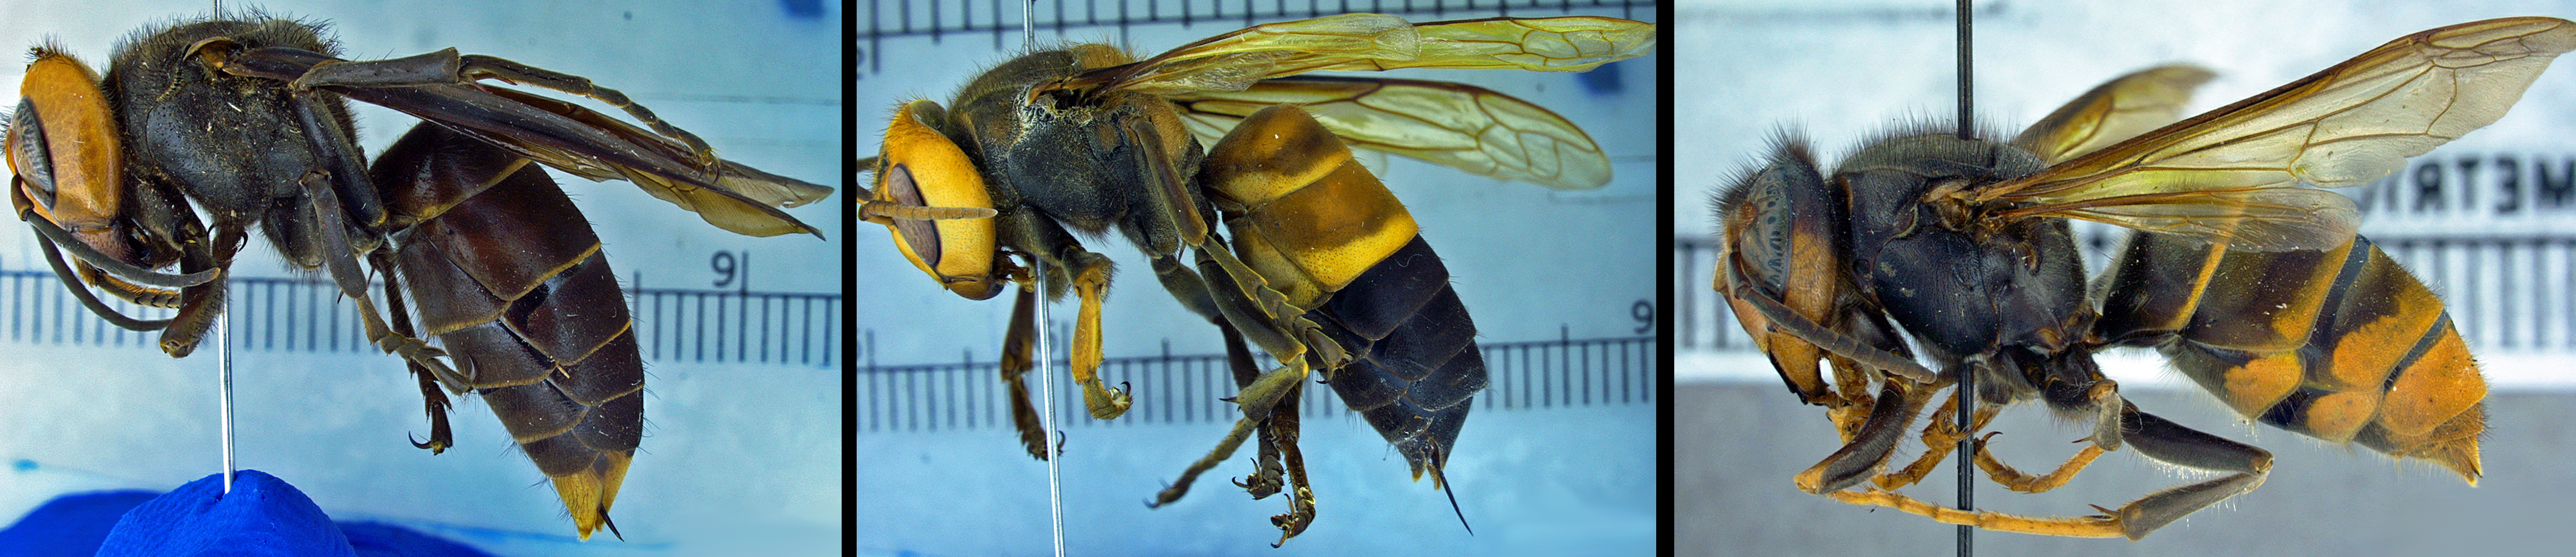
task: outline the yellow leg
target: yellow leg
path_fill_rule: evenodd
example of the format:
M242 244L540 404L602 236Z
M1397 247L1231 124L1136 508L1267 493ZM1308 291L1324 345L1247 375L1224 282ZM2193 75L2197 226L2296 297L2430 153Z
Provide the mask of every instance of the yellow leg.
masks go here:
M1965 511L1930 503L1894 492L1871 489L1859 491L1843 491L1828 493L1827 497L1849 504L1882 506L1930 518L1945 523L1971 526L1988 530L2068 537L2106 538L2127 536L2122 519L2113 516L2101 515L2078 517L2029 517L1989 511Z
M1821 494L1845 503L1884 506L1944 522L2001 531L2076 537L2125 537L2135 541L2194 512L2259 487L2267 477L2272 455L2261 449L2199 432L2143 412L2113 397L2115 428L2124 443L2116 445L2095 439L2051 474L2034 477L2012 470L1979 449L1973 457L1998 482L2018 491L2040 491L2061 485L2102 453L2122 446L2135 447L2140 454L2166 463L2198 469L2233 473L2211 479L2156 491L2113 510L2096 506L2104 514L2084 517L2028 517L1985 511L1979 512L1947 508L1881 489L1837 490ZM1808 473L1792 479L1804 490L1813 483Z
M1123 389L1106 389L1098 376L1098 369L1102 361L1100 322L1100 310L1109 280L1109 267L1105 264L1085 266L1076 272L1073 285L1079 298L1079 308L1070 359L1074 380L1083 389L1086 406L1094 418L1105 420L1120 417L1132 405L1132 397Z
M1874 371L1862 370L1858 364L1840 356L1830 356L1834 369L1833 383L1837 392L1827 398L1828 414L1835 424L1842 443L1849 443L1859 432L1859 428L1875 403L1870 378L1879 375Z
M1843 447L1808 469L1794 476L1793 483L1802 491L1819 494L1843 490L1870 480L1889 460L1892 453L1927 402L1927 392L1937 392L1936 388L1914 386L1905 382L1892 380L1884 383L1882 389L1866 412ZM1852 419L1838 414L1837 420Z
M1921 438L1927 448L1917 459L1901 470L1874 478L1873 483L1882 489L1895 489L1918 482L1955 451L1958 442L1967 436L1955 426L1956 397L1943 397L1944 402L1932 415L1930 420L1921 433ZM1970 431L1982 431L2000 410L2001 405L1986 405L1979 408L1973 416ZM1981 449L1976 456L1985 457Z
M2039 476L2027 475L2001 462L1983 448L1997 432L1992 432L1979 439L1976 443L1975 462L1997 483L2016 492L2035 493L2046 491L2063 485L2106 451L2097 444L2088 443L2050 474Z

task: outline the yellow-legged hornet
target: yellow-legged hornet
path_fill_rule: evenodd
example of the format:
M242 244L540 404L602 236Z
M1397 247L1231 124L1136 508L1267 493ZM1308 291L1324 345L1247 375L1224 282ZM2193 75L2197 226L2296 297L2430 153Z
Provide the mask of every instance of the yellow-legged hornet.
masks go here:
M447 391L479 393L529 458L548 476L583 538L604 526L642 432L642 363L623 293L589 224L542 167L596 180L626 179L728 231L756 236L819 232L778 209L821 199L829 188L768 174L721 158L696 136L664 122L616 91L575 76L451 49L389 60L344 61L320 24L250 13L221 15L146 28L118 47L103 75L57 47L36 48L8 134L13 201L66 286L90 311L124 328L161 332L157 345L173 357L190 354L224 305L226 275L255 225L290 264L324 271L359 314L369 341L404 358L417 379L432 429L420 446L440 452L453 444L445 419ZM359 146L347 100L398 110L425 120L371 160ZM518 83L613 105L639 124L540 94L493 86L493 81ZM127 316L98 299L93 290L138 304L176 309L167 319ZM369 291L371 278L384 281L381 297Z
M2476 482L2486 385L2438 298L2356 231L2353 201L2324 188L2369 183L2414 156L2499 119L2556 55L2576 48L2576 24L2553 18L2507 18L2459 24L2406 36L2304 79L2175 123L2187 93L2210 75L2193 67L2156 67L2099 86L2010 140L1962 139L1945 131L1901 135L1866 146L1826 174L1803 145L1792 139L1721 194L1718 291L1800 400L1825 407L1845 446L1793 478L1797 488L1848 503L1885 506L1951 523L2036 534L2139 538L2200 509L2259 487L2271 469L2270 453L2158 418L2129 404L2093 362L2094 353L2113 347L2149 347L2241 415L2292 431L2435 464ZM1968 458L1998 484L2026 493L2058 488L2104 452L2130 447L2158 461L2220 475L2158 492L2093 517L2037 517L1952 509L1895 492L1925 476L1964 439L1974 439ZM2044 474L2023 473L1986 453L1983 428L2002 406L2035 398L2093 431L2069 460ZM2093 220L2136 229L2102 274L2087 282L2067 219ZM1890 458L1923 408L1973 373L1978 406L1962 431L1955 402L1935 407L1920 434L1927 450L1909 463Z
M1182 498L1194 479L1257 436L1256 471L1239 485L1257 497L1290 492L1290 511L1272 519L1286 541L1310 525L1316 511L1297 444L1297 403L1309 374L1318 374L1393 445L1414 471L1444 485L1442 469L1475 394L1488 383L1471 322L1443 267L1400 202L1350 155L1352 146L1392 152L1485 175L1563 188L1596 188L1608 180L1610 162L1577 126L1548 110L1490 89L1448 82L1301 76L1312 71L1459 67L1575 72L1649 52L1656 42L1652 24L1602 17L1507 18L1419 23L1379 14L1349 14L1258 26L1208 38L1142 60L1107 45L1086 44L1039 51L1002 63L969 82L947 105L921 99L900 105L887 127L880 156L862 164L875 180L860 217L888 226L905 257L951 292L980 301L1016 284L1015 308L1003 341L1002 373L1024 449L1041 459L1051 450L1020 375L1031 367L1037 283L1048 284L1047 297L1078 296L1069 367L1093 417L1115 419L1133 403L1129 392L1101 381L1101 308L1111 274L1108 258L1084 249L1076 237L1117 233L1144 251L1162 285L1185 307L1220 330L1244 415L1221 443L1152 501L1159 506ZM1262 371L1254 355L1266 355L1279 366Z

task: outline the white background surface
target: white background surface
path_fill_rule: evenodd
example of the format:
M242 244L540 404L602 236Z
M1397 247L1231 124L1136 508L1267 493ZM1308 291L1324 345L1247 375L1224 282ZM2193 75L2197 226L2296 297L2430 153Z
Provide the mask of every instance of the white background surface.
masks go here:
M627 541L604 535L580 544L553 490L509 441L480 399L464 398L450 414L459 446L437 457L408 446L402 436L427 433L416 388L396 359L384 356L241 352L236 355L240 466L268 471L296 485L338 520L386 520L458 539L501 555L672 555L829 554L840 546L839 369L832 367L647 363L646 435L612 513ZM838 187L840 3L827 0L820 18L790 18L778 2L349 2L264 2L272 13L331 20L347 59L384 58L453 47L580 75L625 92L672 123L700 134L727 158L776 173ZM164 490L218 471L213 348L176 362L149 348L114 349L9 343L0 354L0 437L0 520L12 520L55 494L96 489ZM598 230L623 285L710 289L709 259L717 250L751 253L754 291L836 292L839 195L790 212L828 232L831 243L808 237L749 238L722 232L626 183L564 182ZM19 48L52 38L96 68L106 65L111 44L141 26L207 10L202 3L131 2L19 3L0 4L0 46ZM368 150L379 149L415 121L372 107L358 114ZM14 269L43 268L22 225L0 226L0 263ZM256 244L235 268L247 276L293 276ZM0 87L15 92L19 67L0 71Z

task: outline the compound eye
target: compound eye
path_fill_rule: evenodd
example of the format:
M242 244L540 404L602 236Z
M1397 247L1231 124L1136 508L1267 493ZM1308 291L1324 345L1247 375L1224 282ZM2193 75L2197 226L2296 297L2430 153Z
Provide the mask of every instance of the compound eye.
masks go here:
M40 207L49 212L53 207L57 189L50 152L45 143L45 134L41 119L30 100L23 98L11 116L7 134L8 147L7 158L10 166L29 196Z
M895 219L889 226L893 228L896 240L909 247L917 263L929 268L937 268L940 262L941 242L935 221L923 220ZM909 165L898 163L889 165L882 173L884 195L903 206L922 207L928 206L922 197Z

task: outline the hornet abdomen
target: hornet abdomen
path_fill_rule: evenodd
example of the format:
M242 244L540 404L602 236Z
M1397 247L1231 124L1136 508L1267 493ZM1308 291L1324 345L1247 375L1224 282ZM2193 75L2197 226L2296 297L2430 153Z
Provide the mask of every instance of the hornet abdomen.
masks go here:
M1336 392L1406 457L1417 478L1427 469L1438 475L1466 417L1473 396L1489 384L1484 362L1474 346L1475 327L1451 286L1444 264L1424 240L1406 209L1380 181L1354 160L1345 144L1301 108L1280 104L1254 113L1211 148L1200 173L1201 187L1216 197L1236 253L1274 289L1283 293L1352 357L1345 366L1325 372Z
M422 334L438 336L453 361L455 377L439 377L451 390L474 390L483 397L525 453L552 482L584 536L608 521L607 514L641 437L643 372L625 299L586 219L559 187L536 165L507 151L433 124L422 124L391 146L372 170L375 183L384 189L396 222L410 227L396 238L400 273L420 313Z
M2485 384L2439 298L2363 236L2327 251L2227 251L2223 244L2144 233L2136 234L2106 279L2109 294L2096 330L2105 340L2157 347L2183 372L2242 414L2294 432L2336 442L2353 442L2393 456L2431 459L2474 482L2480 474L2476 437L2483 431ZM2241 286L2211 289L2218 281Z

